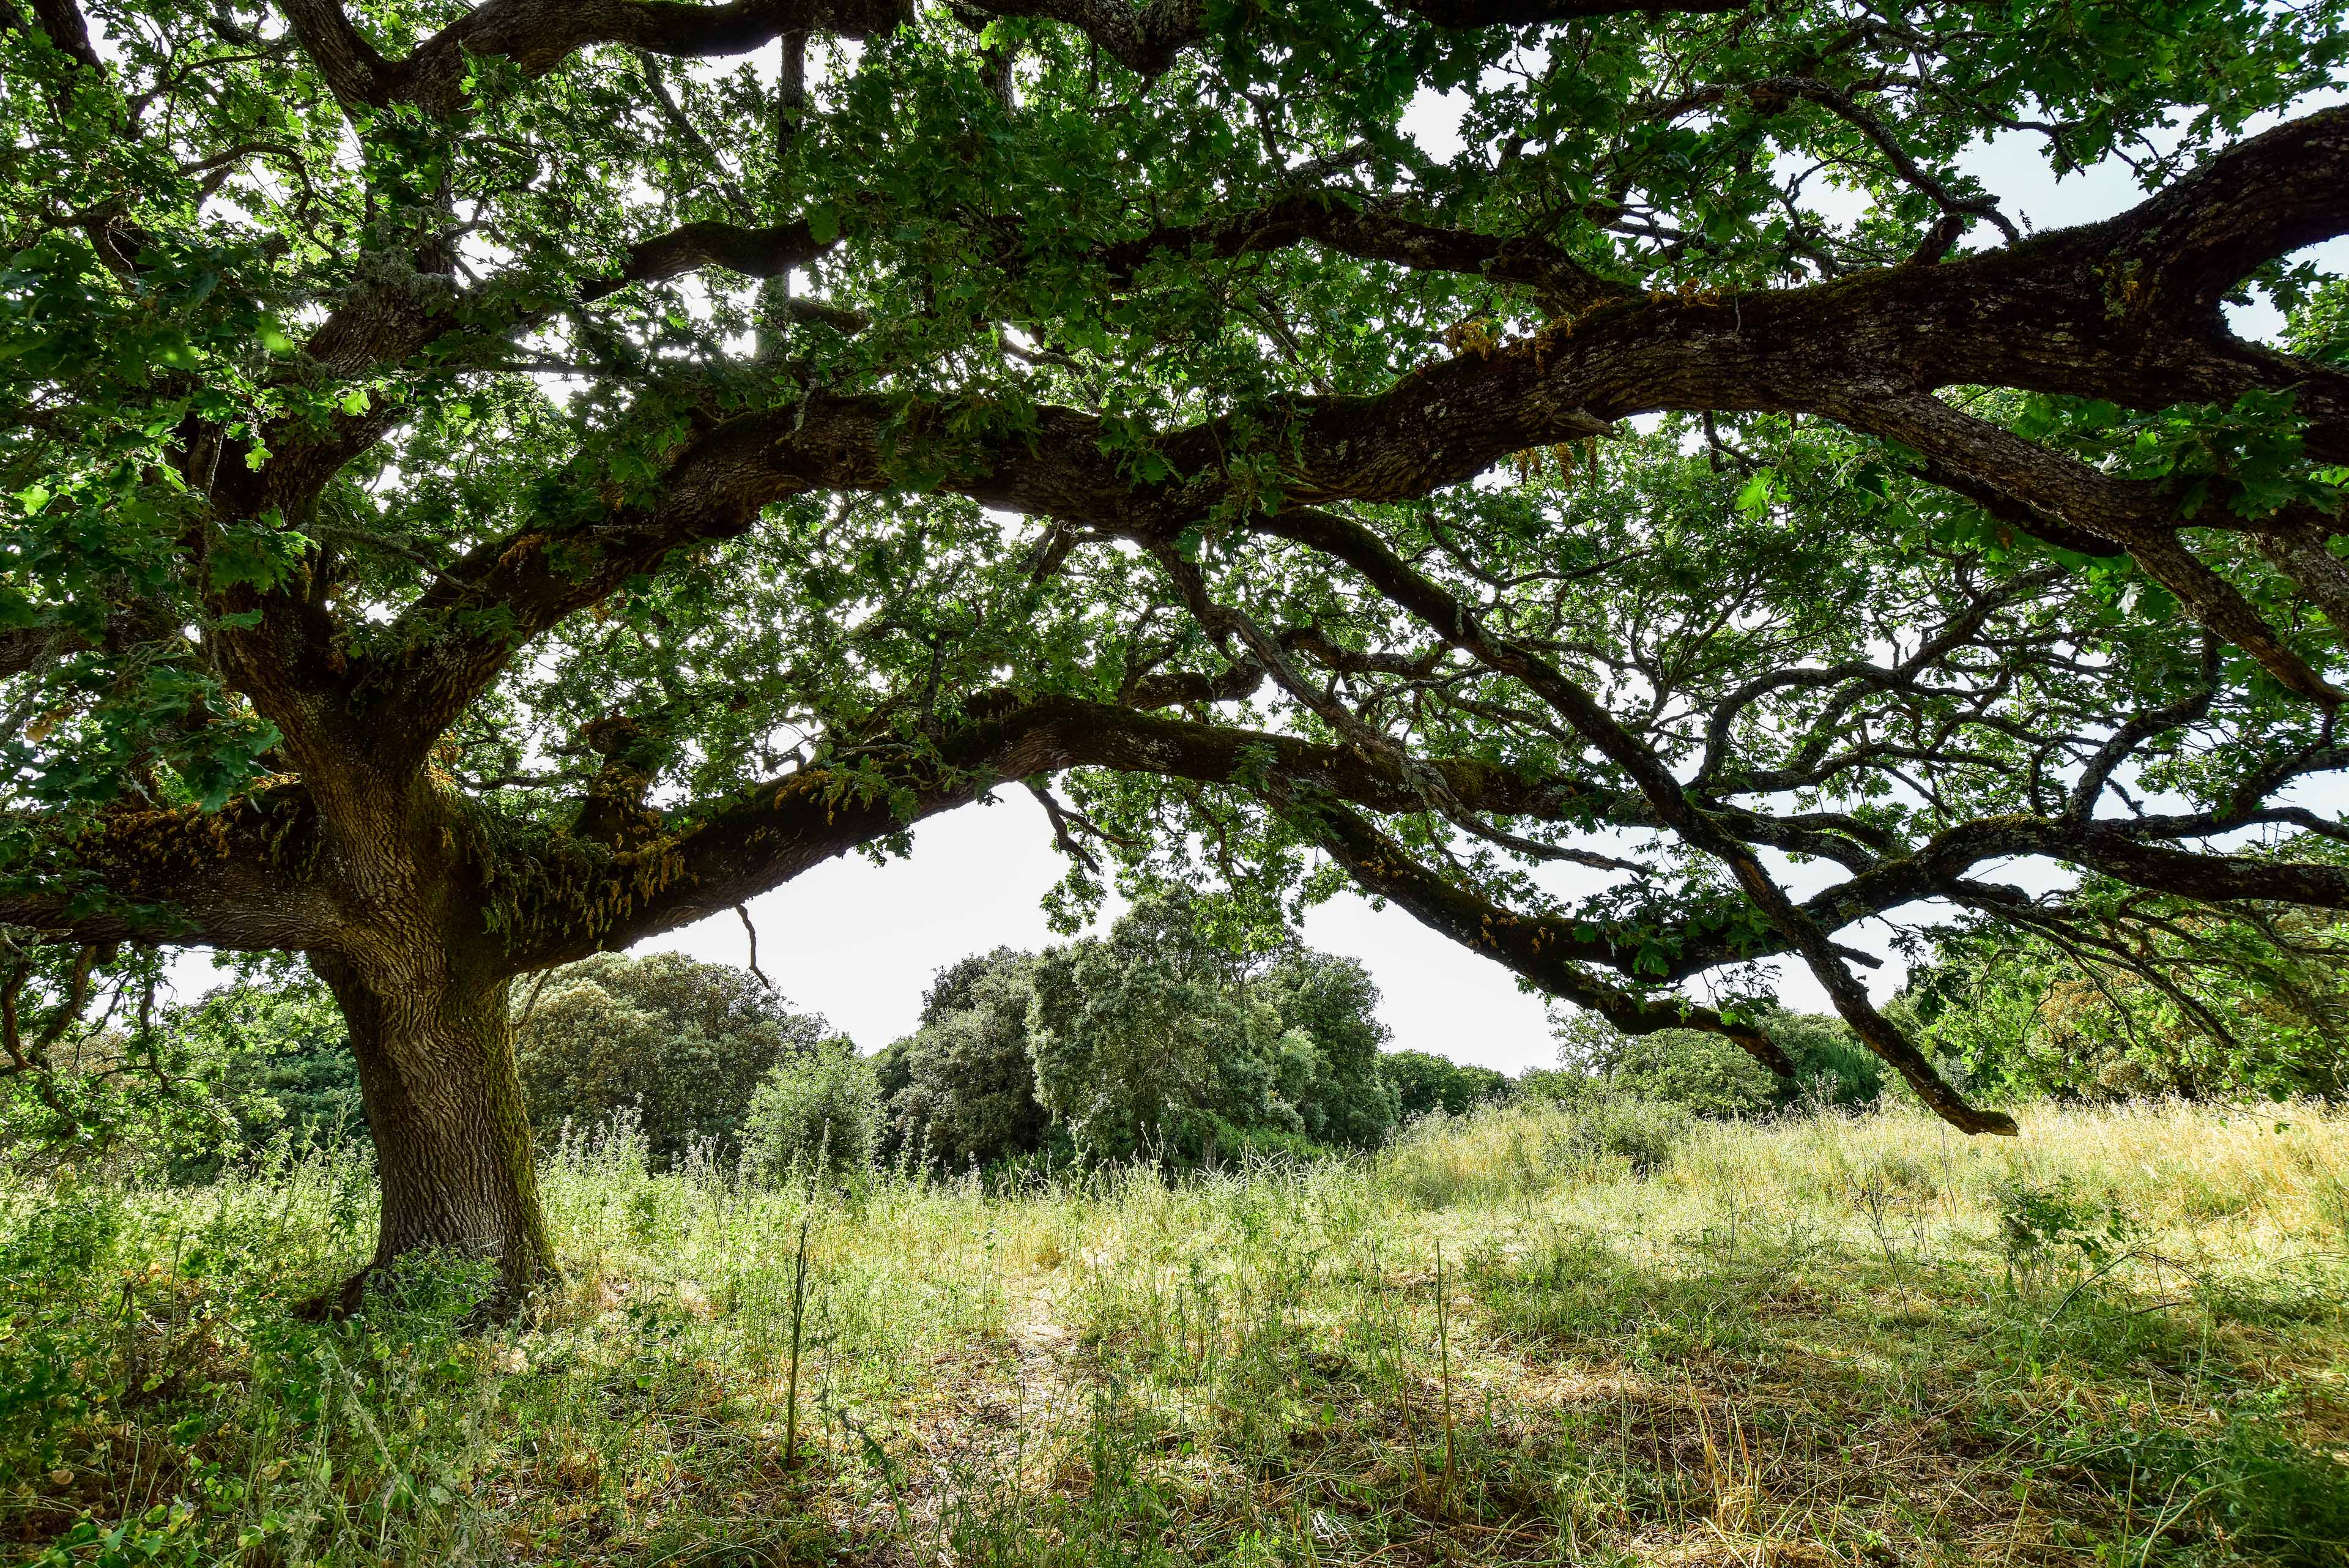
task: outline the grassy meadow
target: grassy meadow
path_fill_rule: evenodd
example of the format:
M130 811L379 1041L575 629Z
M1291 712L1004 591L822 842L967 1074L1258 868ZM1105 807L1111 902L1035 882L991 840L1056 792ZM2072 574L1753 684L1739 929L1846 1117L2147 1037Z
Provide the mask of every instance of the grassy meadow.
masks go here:
M1424 1123L1372 1160L1255 1166L1178 1179L1112 1172L992 1191L979 1181L879 1178L855 1192L761 1189L714 1168L653 1176L627 1137L571 1140L542 1173L568 1287L521 1324L481 1324L471 1311L487 1282L458 1266L415 1270L351 1322L311 1324L292 1307L367 1252L374 1193L364 1164L312 1158L194 1190L0 1188L0 1556L51 1563L966 1563L977 1565L1650 1563L2344 1563L2349 1551L2349 1117L2310 1107L2026 1109L2019 1140L1964 1139L1909 1109L1749 1125L1692 1123L1661 1107L1617 1103Z

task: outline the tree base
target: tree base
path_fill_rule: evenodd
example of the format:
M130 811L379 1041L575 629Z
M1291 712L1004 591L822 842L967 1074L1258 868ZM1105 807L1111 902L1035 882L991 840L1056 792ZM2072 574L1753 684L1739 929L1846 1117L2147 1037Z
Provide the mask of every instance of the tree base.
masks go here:
M292 1310L296 1320L310 1323L339 1322L356 1314L363 1303L368 1283L379 1275L380 1270L371 1264L347 1277L340 1282L299 1301Z
M461 1323L468 1327L484 1327L515 1322L546 1301L563 1282L560 1271L550 1267L533 1271L502 1272L497 1289L462 1315ZM372 1262L337 1282L295 1303L293 1316L306 1323L340 1323L359 1314L372 1293L398 1285L399 1272L381 1262Z

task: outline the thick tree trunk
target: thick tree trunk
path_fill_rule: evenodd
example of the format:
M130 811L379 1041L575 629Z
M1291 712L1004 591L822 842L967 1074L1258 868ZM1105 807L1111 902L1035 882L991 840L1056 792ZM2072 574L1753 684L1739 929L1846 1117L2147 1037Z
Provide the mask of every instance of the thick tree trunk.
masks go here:
M557 1272L537 1190L529 1126L514 1061L503 978L450 978L446 958L394 966L316 954L310 961L337 997L356 1054L381 1185L381 1226L373 1263L346 1287L340 1306L355 1306L368 1276L410 1251L432 1249L499 1264L501 1308L516 1306Z

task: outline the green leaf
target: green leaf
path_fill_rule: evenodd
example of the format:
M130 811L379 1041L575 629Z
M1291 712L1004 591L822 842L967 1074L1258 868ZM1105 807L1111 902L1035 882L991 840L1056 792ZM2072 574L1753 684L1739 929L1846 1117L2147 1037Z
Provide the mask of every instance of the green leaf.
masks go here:
M212 587L217 591L247 584L265 591L278 586L314 545L312 541L298 532L263 525L247 525L224 529L216 535L205 557Z

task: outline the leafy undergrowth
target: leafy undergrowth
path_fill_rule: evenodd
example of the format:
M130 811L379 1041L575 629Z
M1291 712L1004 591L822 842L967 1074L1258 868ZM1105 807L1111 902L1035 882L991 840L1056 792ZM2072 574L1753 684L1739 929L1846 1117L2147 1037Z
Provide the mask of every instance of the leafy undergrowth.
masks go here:
M2349 1562L2349 1119L2313 1111L2033 1110L2019 1140L1965 1140L1910 1114L1722 1127L1619 1104L1425 1126L1371 1164L1257 1167L1173 1183L1125 1173L992 1194L977 1183L878 1179L856 1194L758 1190L709 1171L653 1177L626 1140L567 1147L543 1175L569 1283L526 1324L472 1327L486 1281L460 1266L418 1267L340 1325L296 1322L289 1307L366 1254L373 1189L365 1165L316 1158L190 1192L0 1187L0 1545L14 1559L58 1563L641 1563L1302 1564ZM796 1463L786 1454L795 1316L801 1343Z

